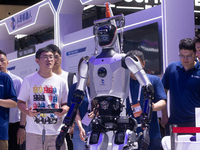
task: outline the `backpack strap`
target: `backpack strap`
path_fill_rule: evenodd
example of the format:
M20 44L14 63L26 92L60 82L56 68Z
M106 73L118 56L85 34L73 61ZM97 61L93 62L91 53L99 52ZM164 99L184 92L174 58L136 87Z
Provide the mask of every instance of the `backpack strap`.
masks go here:
M70 87L73 83L73 77L77 74L70 72L69 71L68 78L68 88L70 88Z

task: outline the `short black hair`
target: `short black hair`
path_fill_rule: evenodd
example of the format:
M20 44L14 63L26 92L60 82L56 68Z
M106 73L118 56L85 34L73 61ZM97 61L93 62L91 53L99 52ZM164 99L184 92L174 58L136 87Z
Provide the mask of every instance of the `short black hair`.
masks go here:
M127 56L131 56L129 57L134 58L134 55L140 58L142 62L145 60L144 55L141 51L137 50L132 50L128 52L127 55Z
M54 54L53 50L47 47L42 47L44 48L40 48L36 53L35 57L38 59L39 59L42 53L45 52L52 52Z
M45 47L49 48L53 50L53 53L57 52L61 57L61 52L58 46L57 46L53 44L50 44Z
M193 40L195 44L198 42L200 42L200 34L197 34L194 38Z
M179 51L183 49L190 50L192 50L196 53L195 45L193 40L190 38L186 38L181 40L180 39L179 46Z
M0 50L0 54L2 54L6 56L7 57L6 53L4 51Z

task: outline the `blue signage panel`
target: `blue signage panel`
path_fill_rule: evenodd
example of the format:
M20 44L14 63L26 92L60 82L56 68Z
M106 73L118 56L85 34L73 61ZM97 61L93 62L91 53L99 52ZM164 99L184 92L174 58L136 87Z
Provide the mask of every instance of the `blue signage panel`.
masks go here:
M72 55L86 51L86 47L78 49L77 49L67 52L66 51L66 56L68 56Z

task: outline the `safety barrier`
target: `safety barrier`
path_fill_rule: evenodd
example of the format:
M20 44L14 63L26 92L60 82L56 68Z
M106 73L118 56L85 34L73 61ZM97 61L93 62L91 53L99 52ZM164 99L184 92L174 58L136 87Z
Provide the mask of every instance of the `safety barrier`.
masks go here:
M171 150L176 150L177 146L178 138L177 134L178 136L178 133L200 133L200 127L177 127L177 125L171 125L170 128L171 142Z

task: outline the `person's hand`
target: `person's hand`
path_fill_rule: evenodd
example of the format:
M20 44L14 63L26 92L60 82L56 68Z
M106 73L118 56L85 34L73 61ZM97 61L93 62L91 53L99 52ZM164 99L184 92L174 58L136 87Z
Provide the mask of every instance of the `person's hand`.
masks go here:
M28 110L28 114L26 115L29 115L31 117L38 116L36 115L40 113L41 112L36 112L38 111L32 109L32 106L30 106L30 108Z
M167 116L162 116L160 123L163 128L165 128L165 126L168 122L168 120L169 120Z
M94 118L95 114L94 115L94 111L93 111L89 113L88 116L90 118Z
M99 110L98 112L99 105L96 105L96 108L93 108L93 112L95 116L96 118L99 114ZM95 115L95 114L96 114L97 115Z
M74 132L75 122L70 129L69 134L70 138L71 136Z
M62 109L62 112L54 112L55 115L61 117L67 113L67 112L64 108L60 108Z
M81 127L80 129L79 127L80 133L79 135L81 140L84 141L85 141L86 135L85 134L85 130Z
M25 140L25 129L19 128L17 132L17 144L21 145L21 143L22 145Z

